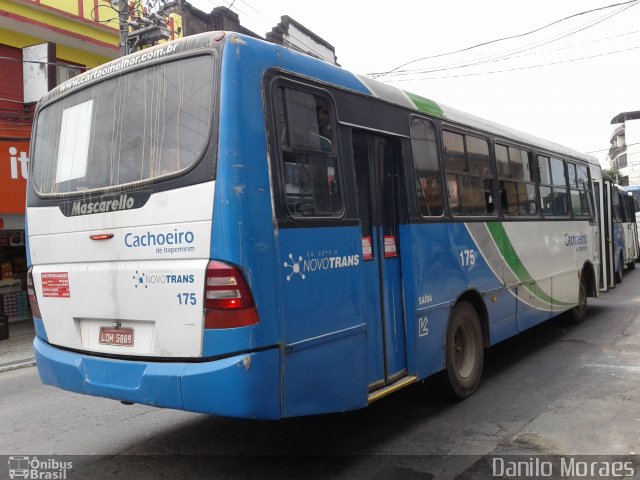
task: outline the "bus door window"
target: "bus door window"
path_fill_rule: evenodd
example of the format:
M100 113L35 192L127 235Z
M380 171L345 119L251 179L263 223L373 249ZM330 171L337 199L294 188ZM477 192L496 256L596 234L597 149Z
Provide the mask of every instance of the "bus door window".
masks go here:
M356 178L358 209L363 240L363 244L373 245L372 240L376 233L375 227L381 227L381 242L387 242L387 257L391 255L397 256L397 222L398 198L397 187L396 150L394 143L382 137L365 135L356 132L353 136L353 150ZM365 254L365 260L369 260L376 256L374 252L371 256ZM385 256L383 250L380 255Z
M366 137L359 135L354 135L352 141L353 157L356 161L354 163L356 178L357 209L361 224L361 230L363 250L363 261L372 260L376 257L373 247L372 209L370 175L370 165L368 160L363 161L359 159L368 159L368 142Z
M632 199L626 192L622 191L621 193L623 201L624 211L624 222L629 223L636 219L633 211Z
M622 223L622 215L620 203L620 197L618 189L615 187L611 187L611 199L612 219L613 223Z
M418 117L411 117L411 143L414 167L416 195L420 214L427 217L441 217L444 212L444 205L441 169L438 158L438 147L436 141L436 131L434 125L428 120Z
M381 137L375 137L376 164L381 171L376 177L381 180L380 191L381 196L380 201L382 227L384 239L384 257L394 257L398 255L397 220L398 203L397 186L396 153L393 144L388 140Z

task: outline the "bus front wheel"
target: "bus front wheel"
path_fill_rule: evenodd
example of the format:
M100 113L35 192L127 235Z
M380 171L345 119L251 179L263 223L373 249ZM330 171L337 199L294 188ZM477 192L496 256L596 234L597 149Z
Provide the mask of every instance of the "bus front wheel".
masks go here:
M587 306L587 300L586 287L584 279L582 275L579 284L579 294L578 305L571 310L571 318L574 324L578 324L582 322L586 319L588 307Z
M624 264L622 255L620 255L619 262L619 268L614 273L614 277L615 283L620 283L622 282L623 272L622 274L623 266Z
M464 399L470 396L477 388L479 384L483 367L484 351L482 331L478 314L474 307L469 302L461 301L455 306L450 319L447 331L445 357L445 366L452 392L458 399Z

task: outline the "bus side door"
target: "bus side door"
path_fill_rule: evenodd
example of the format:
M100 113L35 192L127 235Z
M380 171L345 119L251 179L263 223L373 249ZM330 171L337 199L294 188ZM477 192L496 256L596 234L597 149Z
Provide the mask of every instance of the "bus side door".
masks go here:
M353 156L356 178L358 214L361 222L363 251L363 266L372 304L371 309L375 314L367 319L367 362L369 390L373 390L392 383L407 374L404 313L399 243L398 215L400 200L399 190L400 154L400 142L392 137L353 130L352 139Z

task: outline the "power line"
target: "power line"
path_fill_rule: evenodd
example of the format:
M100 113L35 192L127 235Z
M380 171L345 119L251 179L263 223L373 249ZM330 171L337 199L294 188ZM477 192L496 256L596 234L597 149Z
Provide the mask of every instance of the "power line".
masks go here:
M62 66L76 69L81 70L86 68L86 67L78 65L61 62L48 62L44 61L26 60L14 58L12 57L0 56L0 60L4 60L17 62L22 63L30 63L47 65Z
M245 0L240 0L241 2L247 6L256 13L264 18L267 18L264 14L255 8Z
M544 67L590 59L610 55L621 53L632 50L639 49L640 45L632 47L588 56L541 64L518 67L508 69L464 74L433 77L426 77L414 79L398 79L392 80L395 82L411 81L434 80L452 78L466 77L500 73Z
M429 59L437 58L458 53L460 53L491 44L522 37L535 33L570 19L590 13L615 7L625 5L630 5L637 4L639 0L629 0L631 1L622 2L580 12L560 19L530 31L514 35L491 40L453 51L424 57L412 60L380 74L369 74L378 78L394 72L410 64Z
M514 59L524 58L536 55L544 55L565 50L581 47L591 43L595 43L634 34L640 33L640 30L637 30L609 37L605 37L588 42L547 50L529 53L528 54L507 56L486 61L480 63L491 63L502 62ZM398 71L393 74L395 76L401 76L431 73L439 70L427 69L423 69L421 70L418 69L414 70ZM453 66L447 68L443 67L440 71L450 69L463 68L471 65L472 64L457 67Z
M605 21L612 17L635 5L631 4L623 7L615 12L586 23L573 30L569 30L547 40L502 54L492 55L470 63L460 63L429 70L416 71L415 73L430 73L478 65L485 63L512 59L514 55L537 48L541 46L549 44L570 36L585 30ZM397 71L394 75L398 75ZM405 71L410 73L410 70Z
M234 10L246 17L247 16L249 16L246 13L237 7L233 7L236 2L236 0L231 0L233 1L226 0L228 4L226 7L227 8L230 10Z
M611 150L611 146L610 148L598 150L596 150L585 152L586 153L594 153L607 152ZM624 146L620 147L614 147L617 148L625 148L629 146L638 145L640 145L640 142L636 142L629 144L625 144Z
M491 55L482 59L469 63L461 63L446 65L445 66L431 69L422 69L397 71L391 75L395 76L427 73L431 73L469 67L487 63L491 63L499 61L504 61L516 58L521 58L517 54L532 50L539 47L552 43L585 30L605 21L612 17L635 5L631 5L625 6L615 12L601 17L590 23L584 24L572 31L568 31L545 41L539 42L537 44L510 51L503 54ZM543 52L534 52L535 55Z

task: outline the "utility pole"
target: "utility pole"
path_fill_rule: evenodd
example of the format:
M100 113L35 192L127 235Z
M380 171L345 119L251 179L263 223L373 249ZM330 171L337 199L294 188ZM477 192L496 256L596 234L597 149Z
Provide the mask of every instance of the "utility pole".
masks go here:
M159 0L164 6L156 12L152 12L148 13L146 7L134 13L130 10L127 0L110 0L112 7L117 9L119 15L120 37L120 55L123 56L160 41L167 40L170 38L170 32L167 26L167 17L164 12L167 7L166 0ZM182 6L183 1L172 2L171 6Z
M129 18L129 8L126 0L118 0L119 17L120 37L120 55L123 56L127 55L129 52L128 44L129 26L128 22Z

